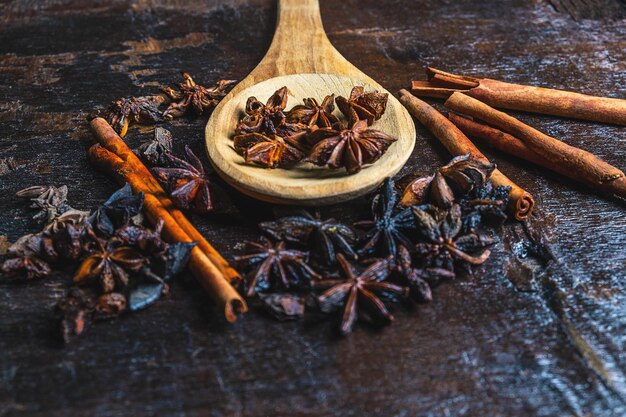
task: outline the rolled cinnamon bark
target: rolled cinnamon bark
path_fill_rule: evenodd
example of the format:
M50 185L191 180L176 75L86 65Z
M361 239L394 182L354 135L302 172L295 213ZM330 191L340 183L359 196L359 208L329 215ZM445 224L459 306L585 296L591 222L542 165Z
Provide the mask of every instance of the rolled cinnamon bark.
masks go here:
M534 152L522 141L515 137L500 130L450 112L448 117L461 131L467 135L478 139L492 147L498 150L533 163L551 170L557 173L590 186L595 189L596 184L583 175L585 172L579 171L573 172L558 164L555 164L541 155ZM600 189L606 194L617 194L613 191L625 185L619 185L626 183L626 178L624 177L614 181L607 189Z
M537 113L622 125L626 125L626 100L621 99L593 96L567 91L509 83L491 79L456 75L432 68L427 68L428 81L412 81L412 93L418 96L448 99L454 92L462 92L494 107L506 109Z
M545 159L545 163L558 167L559 172L586 183L607 193L626 199L626 180L623 172L589 152L566 144L535 129L514 118L462 93L454 92L444 104L446 108L481 120L520 140L529 150Z
M193 240L197 242L199 247L213 262L216 266L222 270L225 278L230 282L241 280L240 274L233 268L229 264L198 231L189 221L183 213L179 210L168 196L155 178L148 169L119 136L108 123L104 118L94 118L90 124L93 132L102 146L119 156L131 168L137 172L142 180L140 185L144 186L143 192L154 194L177 222L180 226Z
M472 157L487 161L489 161L462 132L451 122L439 112L427 103L415 97L406 90L400 90L400 101L414 117L418 119L446 148L454 156L464 155L470 153ZM489 179L497 186L511 186L509 206L509 211L519 220L523 220L529 217L534 206L534 200L531 194L520 187L495 168Z
M122 183L127 182L135 192L144 192L144 211L149 220L155 225L160 219L164 220L163 229L166 239L171 242L195 242L192 238L183 230L169 212L153 194L145 193L144 178L116 155L98 144L95 144L88 151L88 156L91 163L114 176L117 181ZM199 247L195 246L192 250L189 262L189 267L192 273L218 306L223 310L225 318L230 322L235 322L237 313L244 313L248 310L246 303L236 290L227 282L222 273Z

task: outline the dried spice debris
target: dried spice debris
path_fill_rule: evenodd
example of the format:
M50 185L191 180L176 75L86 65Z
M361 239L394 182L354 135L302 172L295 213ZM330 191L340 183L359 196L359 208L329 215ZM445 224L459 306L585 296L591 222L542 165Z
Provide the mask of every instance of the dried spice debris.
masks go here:
M234 80L220 80L212 87L205 87L196 83L189 74L183 72L182 74L184 81L181 83L176 83L177 89L166 87L161 90L172 100L162 115L167 120L180 117L187 113L192 113L198 116L208 109L216 106L219 102L227 93L228 89L237 82Z
M163 120L159 107L166 99L161 95L154 95L152 96L147 96L123 98L113 101L102 115L107 121L121 137L125 136L131 122L142 124L153 124ZM89 116L92 118L97 117L99 112Z

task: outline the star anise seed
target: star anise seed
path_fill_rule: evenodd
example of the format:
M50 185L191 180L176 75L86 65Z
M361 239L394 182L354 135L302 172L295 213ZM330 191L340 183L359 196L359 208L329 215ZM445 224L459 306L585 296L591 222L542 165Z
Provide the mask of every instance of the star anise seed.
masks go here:
M306 160L320 166L328 165L333 170L344 166L350 175L359 172L364 164L376 162L386 151L389 146L397 139L381 131L368 128L366 120L359 120L350 129L338 130L331 128L321 128L312 132L307 139L312 146L311 151Z
M251 296L258 292L266 291L271 288L277 288L288 289L308 285L311 280L319 278L318 274L308 266L308 252L291 249L287 249L284 241L280 241L274 244L268 238L262 238L261 243L249 242L249 254L234 257L235 262L251 272L246 276L247 295Z
M316 287L330 287L317 298L321 311L328 312L334 311L343 304L343 309L340 330L343 335L349 334L352 330L357 319L368 317L367 313L373 314L384 322L389 323L394 318L377 294L386 293L402 297L407 297L410 289L385 281L390 272L389 260L385 259L376 260L360 273L356 273L353 267L342 254L338 254L337 259L346 280L323 280L316 283Z
M183 72L182 75L185 80L181 83L176 83L179 90L168 87L161 89L172 101L164 112L163 117L167 120L180 117L186 113L191 112L198 116L208 109L217 105L222 98L226 95L229 87L237 82L234 80L221 80L217 82L215 86L208 88L195 83L190 75Z
M185 151L187 161L178 158L170 154L164 156L169 167L165 168L161 167L153 168L156 177L168 187L173 201L180 207L185 209L192 208L198 212L203 213L210 212L214 207L211 197L210 182L201 161L192 151L187 145Z
M350 121L363 120L367 120L367 125L372 125L375 120L379 120L385 111L388 99L388 94L375 91L365 93L363 86L356 86L352 89L348 99L341 96L337 97L336 102L340 110Z

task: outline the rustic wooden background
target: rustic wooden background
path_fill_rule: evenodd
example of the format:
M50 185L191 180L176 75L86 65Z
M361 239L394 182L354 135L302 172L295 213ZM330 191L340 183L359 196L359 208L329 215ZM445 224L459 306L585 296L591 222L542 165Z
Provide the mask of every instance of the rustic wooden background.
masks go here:
M83 339L64 349L54 334L51 310L67 288L69 273L61 273L46 281L23 285L0 284L0 416L531 416L621 416L626 414L626 218L623 204L602 198L571 182L506 156L489 153L504 172L536 196L537 214L527 226L508 224L492 258L473 275L435 289L435 302L412 311L398 310L396 323L378 332L361 326L347 339L336 338L331 322L278 323L254 311L231 327L222 322L197 284L186 275L173 284L170 296L146 311L94 327ZM88 165L84 153L91 140L85 124L85 114L119 96L153 93L188 70L199 82L210 83L220 78L242 79L262 57L272 38L276 8L273 0L98 0L9 0L0 3L0 239L12 240L38 227L13 195L18 189L35 184L69 185L71 205L87 210L101 203L117 186ZM331 41L343 55L392 92L421 77L426 64L450 71L623 98L626 94L626 4L623 0L477 1L322 0L322 17ZM569 143L591 150L615 165L626 168L626 128L520 114L521 119ZM256 237L255 222L272 216L272 208L234 197L242 213L192 219L223 254L234 255L240 242ZM419 126L416 151L401 174L432 169L449 159L442 147ZM202 153L205 118L171 123L179 150L185 142ZM323 214L354 221L367 211L367 201L363 199L323 210ZM132 144L148 136L150 131L132 129L128 136Z

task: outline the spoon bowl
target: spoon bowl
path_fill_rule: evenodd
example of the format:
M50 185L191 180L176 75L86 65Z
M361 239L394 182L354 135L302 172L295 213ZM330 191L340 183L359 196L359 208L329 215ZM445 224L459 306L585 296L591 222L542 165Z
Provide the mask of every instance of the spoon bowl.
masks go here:
M410 116L397 99L390 94L386 112L372 127L398 138L379 160L372 164L364 166L360 172L350 175L343 169L331 169L307 163L301 163L290 169L268 169L244 163L243 157L235 152L232 139L237 122L242 117L247 97L254 96L264 103L278 88L285 86L289 89L288 109L302 102L303 98L312 97L320 100L331 93L348 97L353 86L364 86L366 91L386 92L380 85L360 71L339 54L329 42L323 29L317 0L280 0L278 24L272 45L261 63L225 97L214 111L206 127L205 136L209 158L216 172L230 185L242 192L257 199L274 203L304 205L321 205L332 204L356 198L373 190L386 178L398 172L411 154L415 141L415 128ZM304 52L302 45L310 45Z

